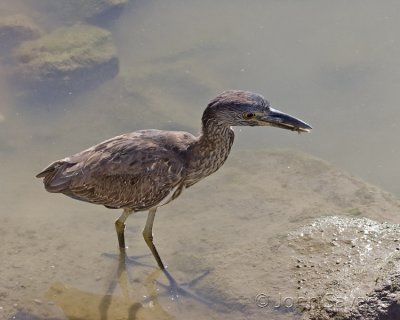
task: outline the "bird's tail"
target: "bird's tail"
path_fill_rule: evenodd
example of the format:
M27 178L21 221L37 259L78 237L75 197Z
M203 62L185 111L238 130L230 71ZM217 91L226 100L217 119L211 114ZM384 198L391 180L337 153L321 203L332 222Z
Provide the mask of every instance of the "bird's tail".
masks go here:
M67 167L71 165L67 161L59 160L52 163L35 176L38 178L44 178L43 182L47 191L56 193L61 192L67 188L68 188L69 182L70 181L69 177L64 175L64 171Z

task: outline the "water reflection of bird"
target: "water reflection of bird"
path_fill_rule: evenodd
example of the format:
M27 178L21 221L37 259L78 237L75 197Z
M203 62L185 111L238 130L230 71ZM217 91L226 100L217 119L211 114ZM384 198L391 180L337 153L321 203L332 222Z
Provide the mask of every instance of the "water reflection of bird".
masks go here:
M189 133L177 131L143 130L117 136L71 156L54 162L36 176L43 179L46 190L55 193L62 193L72 198L92 203L104 205L108 208L123 208L123 213L115 222L120 249L125 250L125 241L124 237L125 221L132 212L150 210L143 233L144 238L160 268L164 270L164 265L153 243L152 228L157 208L177 198L183 191L219 169L228 157L234 138L234 133L230 126L273 126L300 132L307 132L312 128L304 122L272 108L262 96L247 91L229 90L219 95L209 103L203 114L201 134L197 137Z

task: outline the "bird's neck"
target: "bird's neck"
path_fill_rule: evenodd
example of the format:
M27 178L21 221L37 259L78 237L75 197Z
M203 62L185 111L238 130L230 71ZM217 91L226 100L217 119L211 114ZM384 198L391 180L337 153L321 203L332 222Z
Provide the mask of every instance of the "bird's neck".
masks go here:
M206 149L208 148L210 152L219 150L219 149L223 148L228 150L228 155L234 139L234 134L233 129L229 126L216 122L217 121L208 120L207 122L202 124L202 128L198 143L201 147Z
M229 154L234 140L234 131L228 126L219 124L219 123L210 120L205 123L203 121L202 131L195 143L191 146L188 173L188 186L193 184L218 170L223 165Z

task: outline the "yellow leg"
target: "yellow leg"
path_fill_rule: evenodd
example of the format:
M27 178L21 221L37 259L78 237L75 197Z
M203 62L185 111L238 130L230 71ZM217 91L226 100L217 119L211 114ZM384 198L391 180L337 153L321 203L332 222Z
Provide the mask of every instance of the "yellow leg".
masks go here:
M165 268L155 246L154 247L152 229L156 211L158 209L154 208L150 209L146 223L145 227L143 231L143 236L146 243L150 249L153 255L157 262L157 263L161 270L164 270Z
M123 209L123 213L121 215L115 222L115 226L118 238L119 245L120 249L124 249L123 250L126 248L125 243L124 233L125 227L125 222L128 217L132 212L132 210L130 209Z

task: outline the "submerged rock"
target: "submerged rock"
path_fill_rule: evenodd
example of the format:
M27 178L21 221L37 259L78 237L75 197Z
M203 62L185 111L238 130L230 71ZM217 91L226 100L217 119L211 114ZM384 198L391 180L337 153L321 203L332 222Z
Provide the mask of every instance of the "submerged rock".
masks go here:
M180 268L187 274L186 264L193 263L194 276L202 270L213 269L197 286L198 290L207 297L211 295L212 300L244 312L246 319L339 319L347 319L362 301L366 301L371 293L396 270L394 266L396 250L399 246L400 228L397 224L375 222L378 221L398 221L400 202L393 196L325 162L311 156L291 151L273 150L258 150L249 152L234 150L224 167L205 181L186 191L177 201L161 209L166 215L158 215L156 220L164 226L157 233L158 243L164 243L163 254L168 260L170 269L176 273ZM162 237L163 228L173 228L177 221L185 230L184 244L178 247L168 236ZM173 245L175 255L167 254L165 248ZM185 225L181 215L190 215L190 220ZM201 257L201 264L194 262L197 257ZM325 297L326 307L319 301ZM332 219L333 214L342 215ZM189 236L198 232L198 237ZM345 302L339 299L344 296Z
M99 24L106 23L113 18L117 17L122 11L122 10L129 1L130 0L37 0L36 2L39 8L48 15L56 19L65 23L75 23L83 20L87 20L93 22L98 22Z
M106 20L110 20L116 17L121 13L123 8L128 2L128 0L92 0L88 1L82 1L86 7L86 13L84 18L89 21L101 24Z
M214 309L183 297L179 317L185 319L272 319L276 320L323 319L347 320L362 319L396 319L398 272L399 225L400 201L390 194L312 156L288 150L264 149L258 148L244 151L237 144L223 168L203 181L188 189L175 201L159 209L155 222L157 226L154 237L157 247L170 272L179 283L189 283L205 271L210 271L190 288L197 294L216 304ZM0 232L7 234L18 228L16 240L4 242L4 252L20 252L3 259L3 289L7 287L3 313L8 317L16 313L12 303L18 302L25 311L47 319L49 314L55 315L66 301L68 294L74 297L83 292L94 292L103 296L103 302L111 301L109 288L115 288L116 303L124 289L128 287L130 296L126 303L143 302L142 294L148 296L147 279L153 268L127 265L127 273L120 271L121 259L112 260L99 253L117 253L113 218L119 213L93 206L76 210L63 206L54 205L47 210L45 217L58 213L57 219L49 219L35 236L26 237L32 230L31 225L5 220L0 225ZM146 213L139 213L128 221L126 232L132 246L126 251L131 256L142 256L140 262L154 266L155 262L141 236L146 217ZM26 304L40 292L52 292L53 282L63 280L71 288L77 288L81 291L61 289L53 294L52 305L43 299L43 305ZM161 305L168 310L175 303L169 300L162 285L157 285ZM31 256L31 263L24 273L14 265L21 265L21 256ZM323 307L316 299L325 293L327 306ZM117 275L123 278L130 275L127 286L123 286ZM341 302L340 295L357 300ZM44 201L36 210L44 210L48 204ZM76 307L76 301L72 301L64 307ZM161 277L156 280L168 285L166 278ZM92 307L99 308L101 301L97 301ZM49 266L52 273L42 271ZM82 142L82 135L76 135L77 139ZM60 233L68 234L68 238L61 237ZM221 313L215 313L218 308L224 309ZM333 303L338 303L336 314ZM71 220L75 229L71 233ZM45 245L50 238L52 245ZM342 216L333 218L333 214Z
M115 76L118 72L119 63L116 53L116 49L112 41L111 33L106 30L96 27L82 24L78 24L71 27L57 29L51 33L33 41L26 42L19 46L14 54L17 64L15 72L15 78L19 84L37 94L51 95L72 94L98 84Z
M42 35L42 31L31 19L24 15L19 14L10 16L0 19L0 52L3 53L7 52L14 47L25 41L30 40L36 39Z

